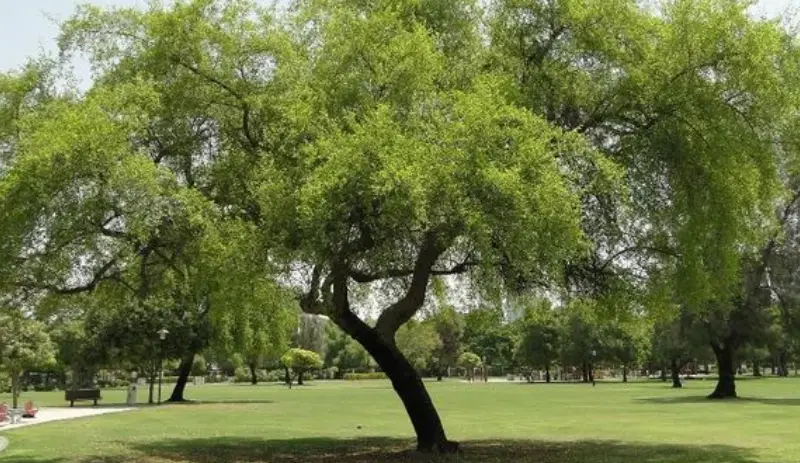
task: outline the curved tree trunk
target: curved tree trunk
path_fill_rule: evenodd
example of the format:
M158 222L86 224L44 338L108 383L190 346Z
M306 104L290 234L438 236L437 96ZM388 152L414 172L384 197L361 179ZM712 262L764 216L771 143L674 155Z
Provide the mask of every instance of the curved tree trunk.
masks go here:
M179 368L179 374L177 380L170 397L166 402L185 402L186 400L184 396L185 388L188 382L194 360L195 354L196 353L192 352L182 358Z
M386 341L375 329L371 328L351 313L344 313L333 319L340 327L357 341L368 351L389 378L395 391L402 401L414 428L417 438L417 449L422 452L455 453L458 449L458 444L447 439L441 420L419 374L394 344Z
M682 384L680 378L680 365L678 360L673 358L671 361L671 368L672 388L682 388Z
M712 345L717 361L719 378L715 389L709 396L709 398L716 399L736 398L735 377L734 354L734 350L730 343L725 343L723 347L715 343Z

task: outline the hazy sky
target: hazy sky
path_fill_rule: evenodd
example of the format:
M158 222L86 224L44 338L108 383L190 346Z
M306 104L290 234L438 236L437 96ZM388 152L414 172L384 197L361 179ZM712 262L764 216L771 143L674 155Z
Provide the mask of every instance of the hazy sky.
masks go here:
M87 2L83 0L0 0L0 71L21 66L27 57L38 54L40 50L53 50L57 26L54 21L66 19L78 4ZM783 12L790 6L794 8L800 6L800 0L760 0L756 8L756 14L776 15ZM127 6L145 6L148 0L89 0L89 4Z

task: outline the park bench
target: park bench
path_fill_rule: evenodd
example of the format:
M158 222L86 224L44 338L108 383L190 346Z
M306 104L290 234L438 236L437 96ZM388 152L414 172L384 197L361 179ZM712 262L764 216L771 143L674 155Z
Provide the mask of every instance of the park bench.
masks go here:
M74 390L65 390L65 400L70 402L70 406L73 407L75 401L93 401L96 407L98 400L102 400L99 389L78 389Z

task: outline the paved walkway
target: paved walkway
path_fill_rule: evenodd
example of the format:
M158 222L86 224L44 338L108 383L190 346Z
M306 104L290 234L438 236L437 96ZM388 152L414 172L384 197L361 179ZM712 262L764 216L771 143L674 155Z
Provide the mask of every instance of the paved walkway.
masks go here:
M0 426L0 432L13 429L54 421L67 420L128 411L135 409L133 408L118 407L78 408L65 408L41 408L37 414L36 418L30 419L23 418L21 423L12 425L7 422L4 426Z

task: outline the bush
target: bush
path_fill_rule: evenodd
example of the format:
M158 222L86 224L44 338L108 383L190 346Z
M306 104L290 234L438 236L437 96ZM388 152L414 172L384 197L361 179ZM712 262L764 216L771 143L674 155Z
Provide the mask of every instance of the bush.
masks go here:
M374 372L370 373L348 373L344 374L344 379L350 381L367 380L371 380L388 379L385 373L381 372Z
M233 381L236 383L248 383L252 381L252 378L249 370L241 367L240 367L235 370Z

